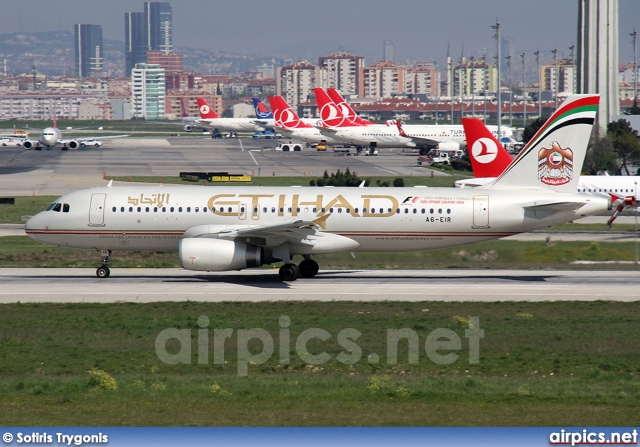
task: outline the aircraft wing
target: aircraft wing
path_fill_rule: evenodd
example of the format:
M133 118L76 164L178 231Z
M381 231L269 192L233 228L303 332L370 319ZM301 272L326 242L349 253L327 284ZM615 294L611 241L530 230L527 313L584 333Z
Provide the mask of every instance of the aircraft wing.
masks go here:
M322 217L313 221L302 221L302 220L280 224L265 226L251 226L235 228L220 228L219 226L205 225L200 225L190 228L184 233L184 237L193 237L222 239L253 238L263 239L264 243L258 244L266 246L276 246L285 242L314 245L314 240L318 237L322 237L321 230L327 217Z
M417 146L437 147L440 142L439 141L427 138L416 137L409 135L402 135L405 137L410 139Z
M75 140L80 141L93 140L112 139L129 137L131 135L129 134L123 134L121 135L106 136L102 136L96 137L97 136L91 137L86 137L78 138Z

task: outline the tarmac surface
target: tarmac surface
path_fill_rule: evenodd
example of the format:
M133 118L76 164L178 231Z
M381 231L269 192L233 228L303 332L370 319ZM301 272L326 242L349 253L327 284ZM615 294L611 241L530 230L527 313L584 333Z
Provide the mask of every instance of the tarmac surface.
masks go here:
M99 148L90 147L64 151L57 147L46 150L26 150L19 147L0 147L0 191L3 196L50 195L60 195L79 189L106 185L105 176L178 176L180 171L226 172L233 174L259 176L298 176L321 177L325 171L334 172L339 169L343 171L347 168L361 176L418 176L447 175L417 165L417 153L413 151L402 152L398 150L382 149L379 156L346 156L341 152L319 152L314 149L304 148L302 152L283 152L274 150L277 144L288 140L262 140L249 138L233 139L213 139L196 135L180 137L156 138L124 138L104 141L104 145ZM350 154L356 153L352 147Z
M0 303L33 302L74 303L86 302L101 303L130 302L189 301L217 302L226 301L476 301L484 302L505 301L637 301L640 297L640 271L480 270L321 270L314 279L299 279L293 282L280 282L276 269L254 269L237 272L205 273L174 269L112 269L110 278L98 279L93 269L17 269L0 269Z

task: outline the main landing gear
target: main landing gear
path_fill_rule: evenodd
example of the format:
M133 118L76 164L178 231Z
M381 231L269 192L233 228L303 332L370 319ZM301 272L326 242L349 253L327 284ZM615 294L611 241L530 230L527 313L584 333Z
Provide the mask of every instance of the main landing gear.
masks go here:
M100 278L105 278L109 277L110 273L109 265L111 250L100 250L101 256L102 256L101 267L97 268L96 275Z
M296 265L291 263L282 265L279 271L279 276L282 281L295 281L298 277L309 278L315 277L319 270L319 267L317 262L313 260L307 255L303 261L298 265Z

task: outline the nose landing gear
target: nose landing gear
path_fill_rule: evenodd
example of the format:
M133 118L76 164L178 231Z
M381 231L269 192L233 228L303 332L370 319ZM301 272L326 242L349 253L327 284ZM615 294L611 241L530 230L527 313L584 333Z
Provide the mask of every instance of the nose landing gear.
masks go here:
M102 266L96 269L96 275L100 278L105 278L109 277L110 273L109 265L111 250L100 250L102 258L102 262L101 260Z

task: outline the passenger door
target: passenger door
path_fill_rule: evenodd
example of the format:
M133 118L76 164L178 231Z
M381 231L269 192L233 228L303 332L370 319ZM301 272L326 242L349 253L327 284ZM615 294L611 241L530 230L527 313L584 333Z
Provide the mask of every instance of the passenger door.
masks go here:
M104 226L104 211L106 199L106 194L102 193L95 193L91 195L91 200L89 214L89 226Z

